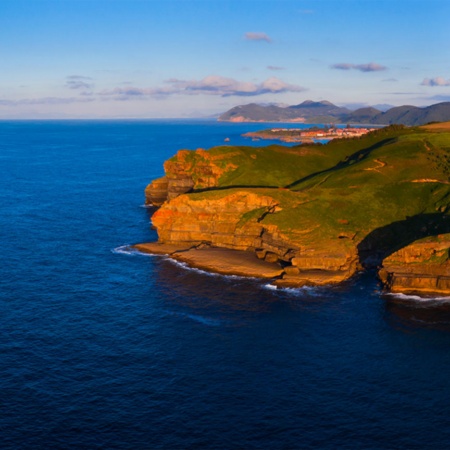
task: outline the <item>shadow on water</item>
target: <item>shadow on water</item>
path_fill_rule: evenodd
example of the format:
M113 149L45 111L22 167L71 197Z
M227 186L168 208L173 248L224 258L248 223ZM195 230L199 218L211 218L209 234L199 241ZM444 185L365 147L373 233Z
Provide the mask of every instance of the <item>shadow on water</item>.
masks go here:
M439 297L397 294L385 294L381 296L385 303L385 318L387 322L395 328L401 327L405 331L412 331L423 328L450 333L450 297Z
M367 268L373 268L381 266L383 260L395 252L419 239L446 233L450 233L450 217L442 213L433 214L419 214L374 230L358 245L358 253L361 264ZM386 320L394 327L398 326L407 327L410 331L419 328L427 328L450 332L450 297L436 296L415 295L395 294L391 293L380 296L385 302Z

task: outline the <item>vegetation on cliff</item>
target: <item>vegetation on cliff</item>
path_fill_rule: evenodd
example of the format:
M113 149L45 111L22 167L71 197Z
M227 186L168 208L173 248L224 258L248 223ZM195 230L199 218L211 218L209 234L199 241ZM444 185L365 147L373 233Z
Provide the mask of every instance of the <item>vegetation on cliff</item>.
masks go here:
M260 148L223 146L208 150L182 151L165 163L166 176L169 181L166 195L168 199L154 215L153 220L162 243L207 244L212 246L254 251L261 257L277 261L290 268L285 274L286 283L302 283L316 280L317 271L331 273L333 282L348 278L364 265L380 265L387 256L421 238L450 232L450 218L448 214L450 203L450 128L444 124L437 126L408 128L401 126L390 126L355 139L333 141L326 145L302 145L291 147L276 145ZM189 192L181 195L170 192L170 179L184 184Z

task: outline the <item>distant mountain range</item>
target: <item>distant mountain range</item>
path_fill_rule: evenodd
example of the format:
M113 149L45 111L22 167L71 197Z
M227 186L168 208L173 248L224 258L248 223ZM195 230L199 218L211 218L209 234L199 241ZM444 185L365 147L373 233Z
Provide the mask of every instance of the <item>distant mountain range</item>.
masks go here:
M218 121L243 122L291 122L314 123L349 123L390 125L388 124L421 125L432 122L450 121L450 102L438 103L424 108L408 105L394 107L383 112L373 107L365 107L353 111L349 109L337 106L327 101L316 102L308 100L298 105L283 107L273 105L263 106L254 103L235 107L220 115Z

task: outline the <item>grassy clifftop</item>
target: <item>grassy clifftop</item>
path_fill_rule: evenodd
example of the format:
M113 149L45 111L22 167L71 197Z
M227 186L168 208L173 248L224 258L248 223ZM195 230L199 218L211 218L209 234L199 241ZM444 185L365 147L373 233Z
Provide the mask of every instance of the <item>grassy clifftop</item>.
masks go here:
M246 236L245 245L233 244L245 248L267 247L285 261L297 261L300 269L302 263L313 269L327 269L326 257L334 258L332 267L355 267L349 261L356 258L359 264L367 263L380 264L385 257L420 238L450 232L450 124L437 124L432 126L410 128L395 126L384 128L355 139L335 140L326 145L303 145L292 147L276 145L260 148L223 146L208 150L182 151L165 163L166 174L171 179L190 177L193 181L193 191L183 195L186 199L171 206L171 201L165 203L157 221L160 228L169 227L163 219L170 216L172 229L163 233L171 241L177 241L177 227L182 227L184 239L189 239L189 221L195 222L197 240L217 245L228 241L223 237L224 233ZM236 198L245 199L246 205L240 206L239 213L228 212L228 219L220 218L221 206ZM215 218L227 229L226 233L219 228L202 235ZM255 196L271 198L270 208L263 206L254 200ZM248 233L259 238L249 243ZM222 224L228 220L234 222L231 228ZM177 220L172 220L176 211ZM343 263L334 262L340 258Z

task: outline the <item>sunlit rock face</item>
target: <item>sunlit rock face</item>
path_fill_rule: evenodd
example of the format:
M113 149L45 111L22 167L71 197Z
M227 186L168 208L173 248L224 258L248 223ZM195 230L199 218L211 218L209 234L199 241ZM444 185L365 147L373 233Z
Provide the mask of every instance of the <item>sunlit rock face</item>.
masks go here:
M383 261L383 267L379 272L380 278L386 288L393 291L410 292L435 292L450 293L450 263L449 259L450 239L450 234L443 234L437 236L429 237L416 241L392 254Z

